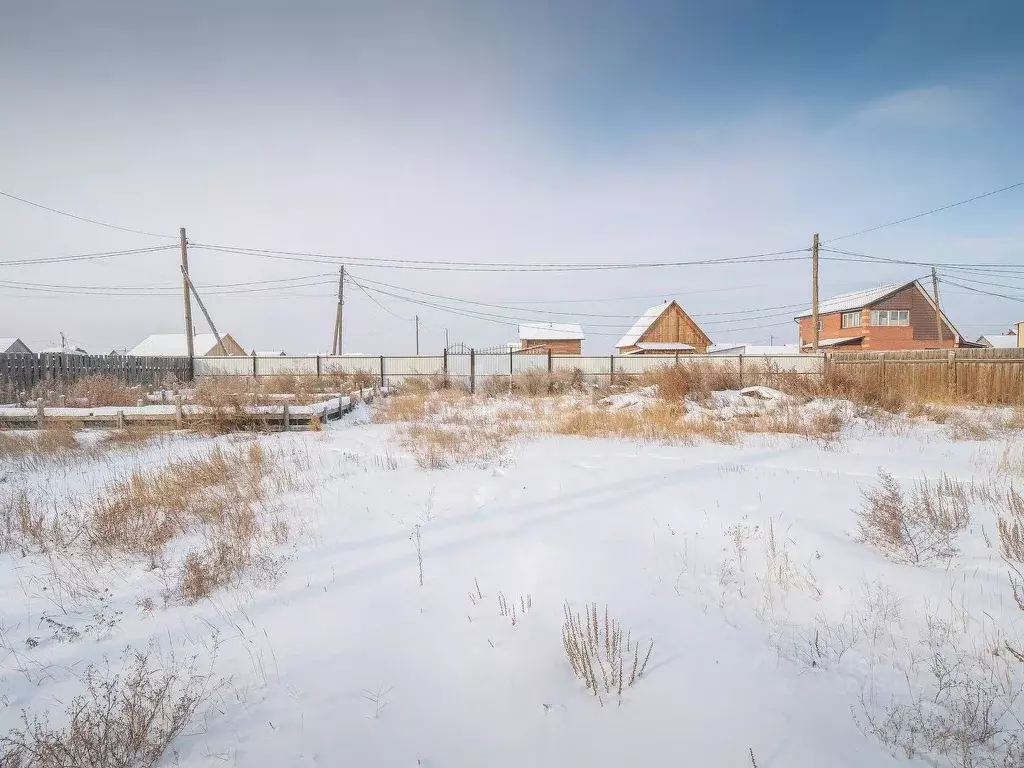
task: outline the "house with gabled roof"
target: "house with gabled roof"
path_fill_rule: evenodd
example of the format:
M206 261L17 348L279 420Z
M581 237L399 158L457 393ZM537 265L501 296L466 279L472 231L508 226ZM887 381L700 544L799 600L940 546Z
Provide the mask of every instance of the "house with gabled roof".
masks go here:
M572 323L528 323L519 325L520 350L530 352L575 355L582 355L582 343L585 337L581 324Z
M966 346L961 335L943 312L939 312L941 337L936 322L937 309L933 298L917 279L903 283L895 283L832 297L819 303L819 348L823 350L905 350L951 348ZM801 352L811 351L813 344L812 310L807 310L794 318L799 324L799 340Z
M620 355L670 354L684 354L705 353L711 344L710 338L703 331L687 314L674 299L654 306L645 311L631 328L616 345Z
M0 354L31 354L31 351L26 344L17 338L11 337L4 337L0 339Z
M127 352L128 356L171 357L187 355L187 339L185 334L152 334ZM247 356L246 350L229 334L221 334L221 341L219 345L215 334L198 334L193 337L193 349L195 356Z

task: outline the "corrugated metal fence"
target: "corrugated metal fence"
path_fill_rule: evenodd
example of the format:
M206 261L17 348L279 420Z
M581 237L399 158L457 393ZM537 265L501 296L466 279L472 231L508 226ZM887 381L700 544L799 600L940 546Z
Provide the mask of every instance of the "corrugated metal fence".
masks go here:
M534 371L558 373L578 371L587 378L614 380L616 376L635 375L666 366L704 364L727 366L750 375L750 381L767 366L779 371L788 371L800 374L822 374L825 356L803 354L772 356L665 355L623 356L598 356L509 353L472 353L419 356L201 357L194 360L195 376L263 376L280 374L313 375L362 374L371 376L383 386L398 384L408 377L433 376L460 380L473 389L490 377L507 377Z
M29 354L5 353L0 355L0 395L12 395L31 390L38 384L48 381L70 382L93 375L105 375L133 384L153 385L170 375L183 382L190 379L189 360L185 357L163 357L109 356L51 353Z

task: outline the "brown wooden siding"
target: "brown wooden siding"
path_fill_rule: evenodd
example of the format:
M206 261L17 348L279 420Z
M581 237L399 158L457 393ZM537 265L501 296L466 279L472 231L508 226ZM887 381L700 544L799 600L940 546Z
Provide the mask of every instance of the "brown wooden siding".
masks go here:
M581 340L521 340L521 350L528 350L532 353L545 354L549 351L553 354L570 355L577 355L582 354L581 348L582 344Z
M705 353L711 341L699 327L677 304L672 303L640 338L637 343L683 343L695 347L697 352ZM636 346L625 348L620 351L633 351Z

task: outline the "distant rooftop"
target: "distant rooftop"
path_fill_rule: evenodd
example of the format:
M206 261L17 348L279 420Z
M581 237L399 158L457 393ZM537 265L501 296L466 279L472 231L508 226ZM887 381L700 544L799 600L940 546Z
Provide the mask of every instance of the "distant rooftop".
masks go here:
M519 340L537 340L541 341L564 340L584 340L584 334L581 324L565 323L527 323L519 326Z

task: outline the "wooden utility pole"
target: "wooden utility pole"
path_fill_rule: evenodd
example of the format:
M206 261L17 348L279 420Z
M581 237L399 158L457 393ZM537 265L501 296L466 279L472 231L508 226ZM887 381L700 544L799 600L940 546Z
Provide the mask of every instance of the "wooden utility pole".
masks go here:
M332 355L342 355L343 307L344 301L343 297L344 279L344 267L341 266L339 276L338 299L336 314L336 320L334 332L334 338L332 346Z
M191 367L191 361L194 356L194 331L191 306L190 283L188 272L188 259L186 230L183 226L179 231L180 241L181 269L183 276L184 312L186 348Z
M935 305L935 315L937 338L939 348L942 348L942 319L940 307L938 281L936 269L933 265L931 271L933 294L933 298Z
M447 327L444 328L445 336L445 350L447 353L447 351L449 347L449 332Z
M812 352L817 353L819 349L819 266L819 234L815 233L813 237L812 258L812 325L813 333Z
M189 277L185 267L182 267L183 276L187 286L195 297L204 316L216 339L217 343L221 350L222 354L227 355L228 353L223 345L221 337L216 328L202 300Z
M417 356L420 354L419 347L419 320L418 315L415 315L415 352Z

